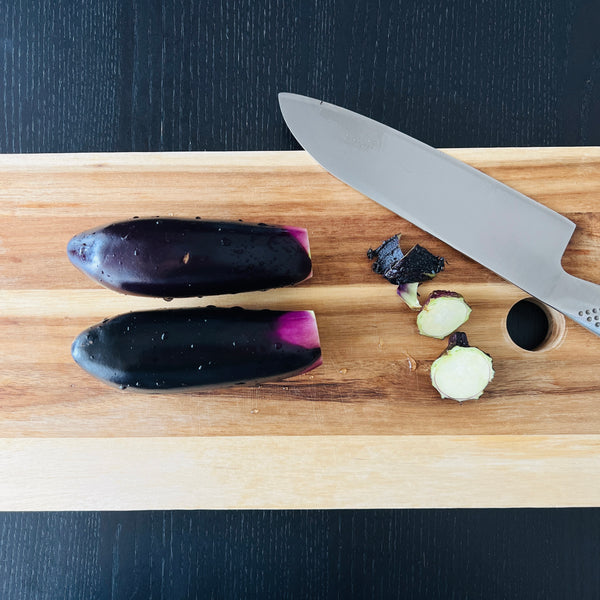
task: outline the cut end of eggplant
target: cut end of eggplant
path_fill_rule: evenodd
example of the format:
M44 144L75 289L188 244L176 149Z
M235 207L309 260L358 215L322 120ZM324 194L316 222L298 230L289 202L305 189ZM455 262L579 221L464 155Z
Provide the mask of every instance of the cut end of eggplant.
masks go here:
M277 334L281 340L287 343L306 348L315 348L320 347L320 342L316 319L314 311L290 311L283 314L279 317L276 327Z
M440 394L442 398L449 398L460 402L480 398L488 384L493 380L494 374L492 359L489 355L477 348L469 346L466 336L463 332L458 332L451 337L447 350L431 365L431 380L434 387Z
M438 339L442 339L455 331L468 320L471 312L471 308L460 294L451 291L437 290L430 294L427 300L423 305L421 310L417 316L417 326L420 334Z
M291 227L284 227L289 233L304 249L309 258L311 256L310 246L309 241L308 232L305 228Z

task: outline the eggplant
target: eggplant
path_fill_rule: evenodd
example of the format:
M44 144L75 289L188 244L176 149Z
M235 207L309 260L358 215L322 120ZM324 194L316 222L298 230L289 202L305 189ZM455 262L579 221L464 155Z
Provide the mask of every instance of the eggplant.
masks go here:
M370 248L367 252L367 258L374 260L372 270L376 273L380 274L392 284L397 285L427 281L431 279L438 273L444 269L445 263L444 258L436 256L422 246L416 244L405 254L401 251L399 243L399 235L397 234L385 240L376 250Z
M421 306L418 297L418 285L422 282L430 280L445 268L445 261L443 257L437 257L420 245L416 244L405 254L401 250L399 241L400 237L398 233L382 242L375 250L370 248L367 252L367 258L373 260L372 269L375 273L382 275L389 282L398 286L397 293L411 309L419 310Z
M376 273L380 274L389 280L386 274L394 265L401 261L404 256L399 244L400 234L395 234L381 243L376 249L369 248L367 252L367 258L374 261L372 265L372 270Z
M174 218L135 218L82 232L71 239L67 247L68 256L74 265L95 281L112 290L127 294L168 298L202 296L245 292L290 286L311 277L312 267L307 231L301 228L251 224L239 221L216 221Z
M465 300L463 296L454 291L440 290L434 290L429 296L417 316L417 326L420 334L426 336L442 339L455 331L469 319L472 310Z
M450 336L447 348L440 357L432 363L430 374L433 387L440 393L441 398L449 398L461 402L467 400L478 399L483 393L488 384L493 380L494 375L493 362L490 356L478 348L470 346L466 334L460 331L454 333Z
M198 390L224 387L239 384L253 384L286 378L303 373L321 364L321 352L315 314L311 311L281 311L207 307L200 308L161 309L126 313L106 320L83 331L72 343L71 354L76 363L93 376L122 389L128 388L157 391Z
M414 310L421 310L421 305L419 299L418 287L420 282L414 282L410 283L400 284L397 288L397 295L406 303L408 307Z

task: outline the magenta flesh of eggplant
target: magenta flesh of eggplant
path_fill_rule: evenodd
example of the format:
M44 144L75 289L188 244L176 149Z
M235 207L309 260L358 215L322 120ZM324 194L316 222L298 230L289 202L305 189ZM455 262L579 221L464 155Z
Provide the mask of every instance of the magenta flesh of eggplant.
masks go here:
M113 290L127 294L171 298L237 293L283 287L298 283L312 276L312 266L306 229L236 222L195 219L163 218L135 218L85 231L73 237L68 243L67 252L72 263L95 281Z
M303 373L321 364L321 352L315 314L311 311L281 311L207 307L200 308L162 309L127 313L108 319L82 332L72 343L72 355L76 363L89 373L105 382L119 387L159 392L199 390L224 387L239 384L253 384L282 379Z

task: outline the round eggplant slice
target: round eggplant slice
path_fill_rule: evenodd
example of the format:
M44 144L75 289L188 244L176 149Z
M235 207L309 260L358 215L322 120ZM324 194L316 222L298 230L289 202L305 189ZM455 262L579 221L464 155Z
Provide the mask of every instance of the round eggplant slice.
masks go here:
M442 339L456 330L468 320L471 312L471 309L462 296L455 292L438 290L431 293L427 300L423 305L421 310L417 316L417 325L420 334L427 336Z
M434 387L440 394L442 398L450 398L460 402L479 398L494 376L494 371L491 357L476 347L469 346L466 336L463 332L457 332L450 337L448 348L431 366L431 380Z

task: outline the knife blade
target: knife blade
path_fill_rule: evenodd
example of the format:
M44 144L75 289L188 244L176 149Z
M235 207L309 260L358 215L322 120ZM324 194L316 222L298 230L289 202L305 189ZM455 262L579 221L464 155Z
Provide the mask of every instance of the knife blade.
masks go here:
M567 274L561 264L561 258L575 229L575 224L567 218L465 163L390 127L344 108L305 96L283 92L279 94L280 108L287 126L302 147L325 169L343 182L466 255L594 333L600 336L600 285Z

